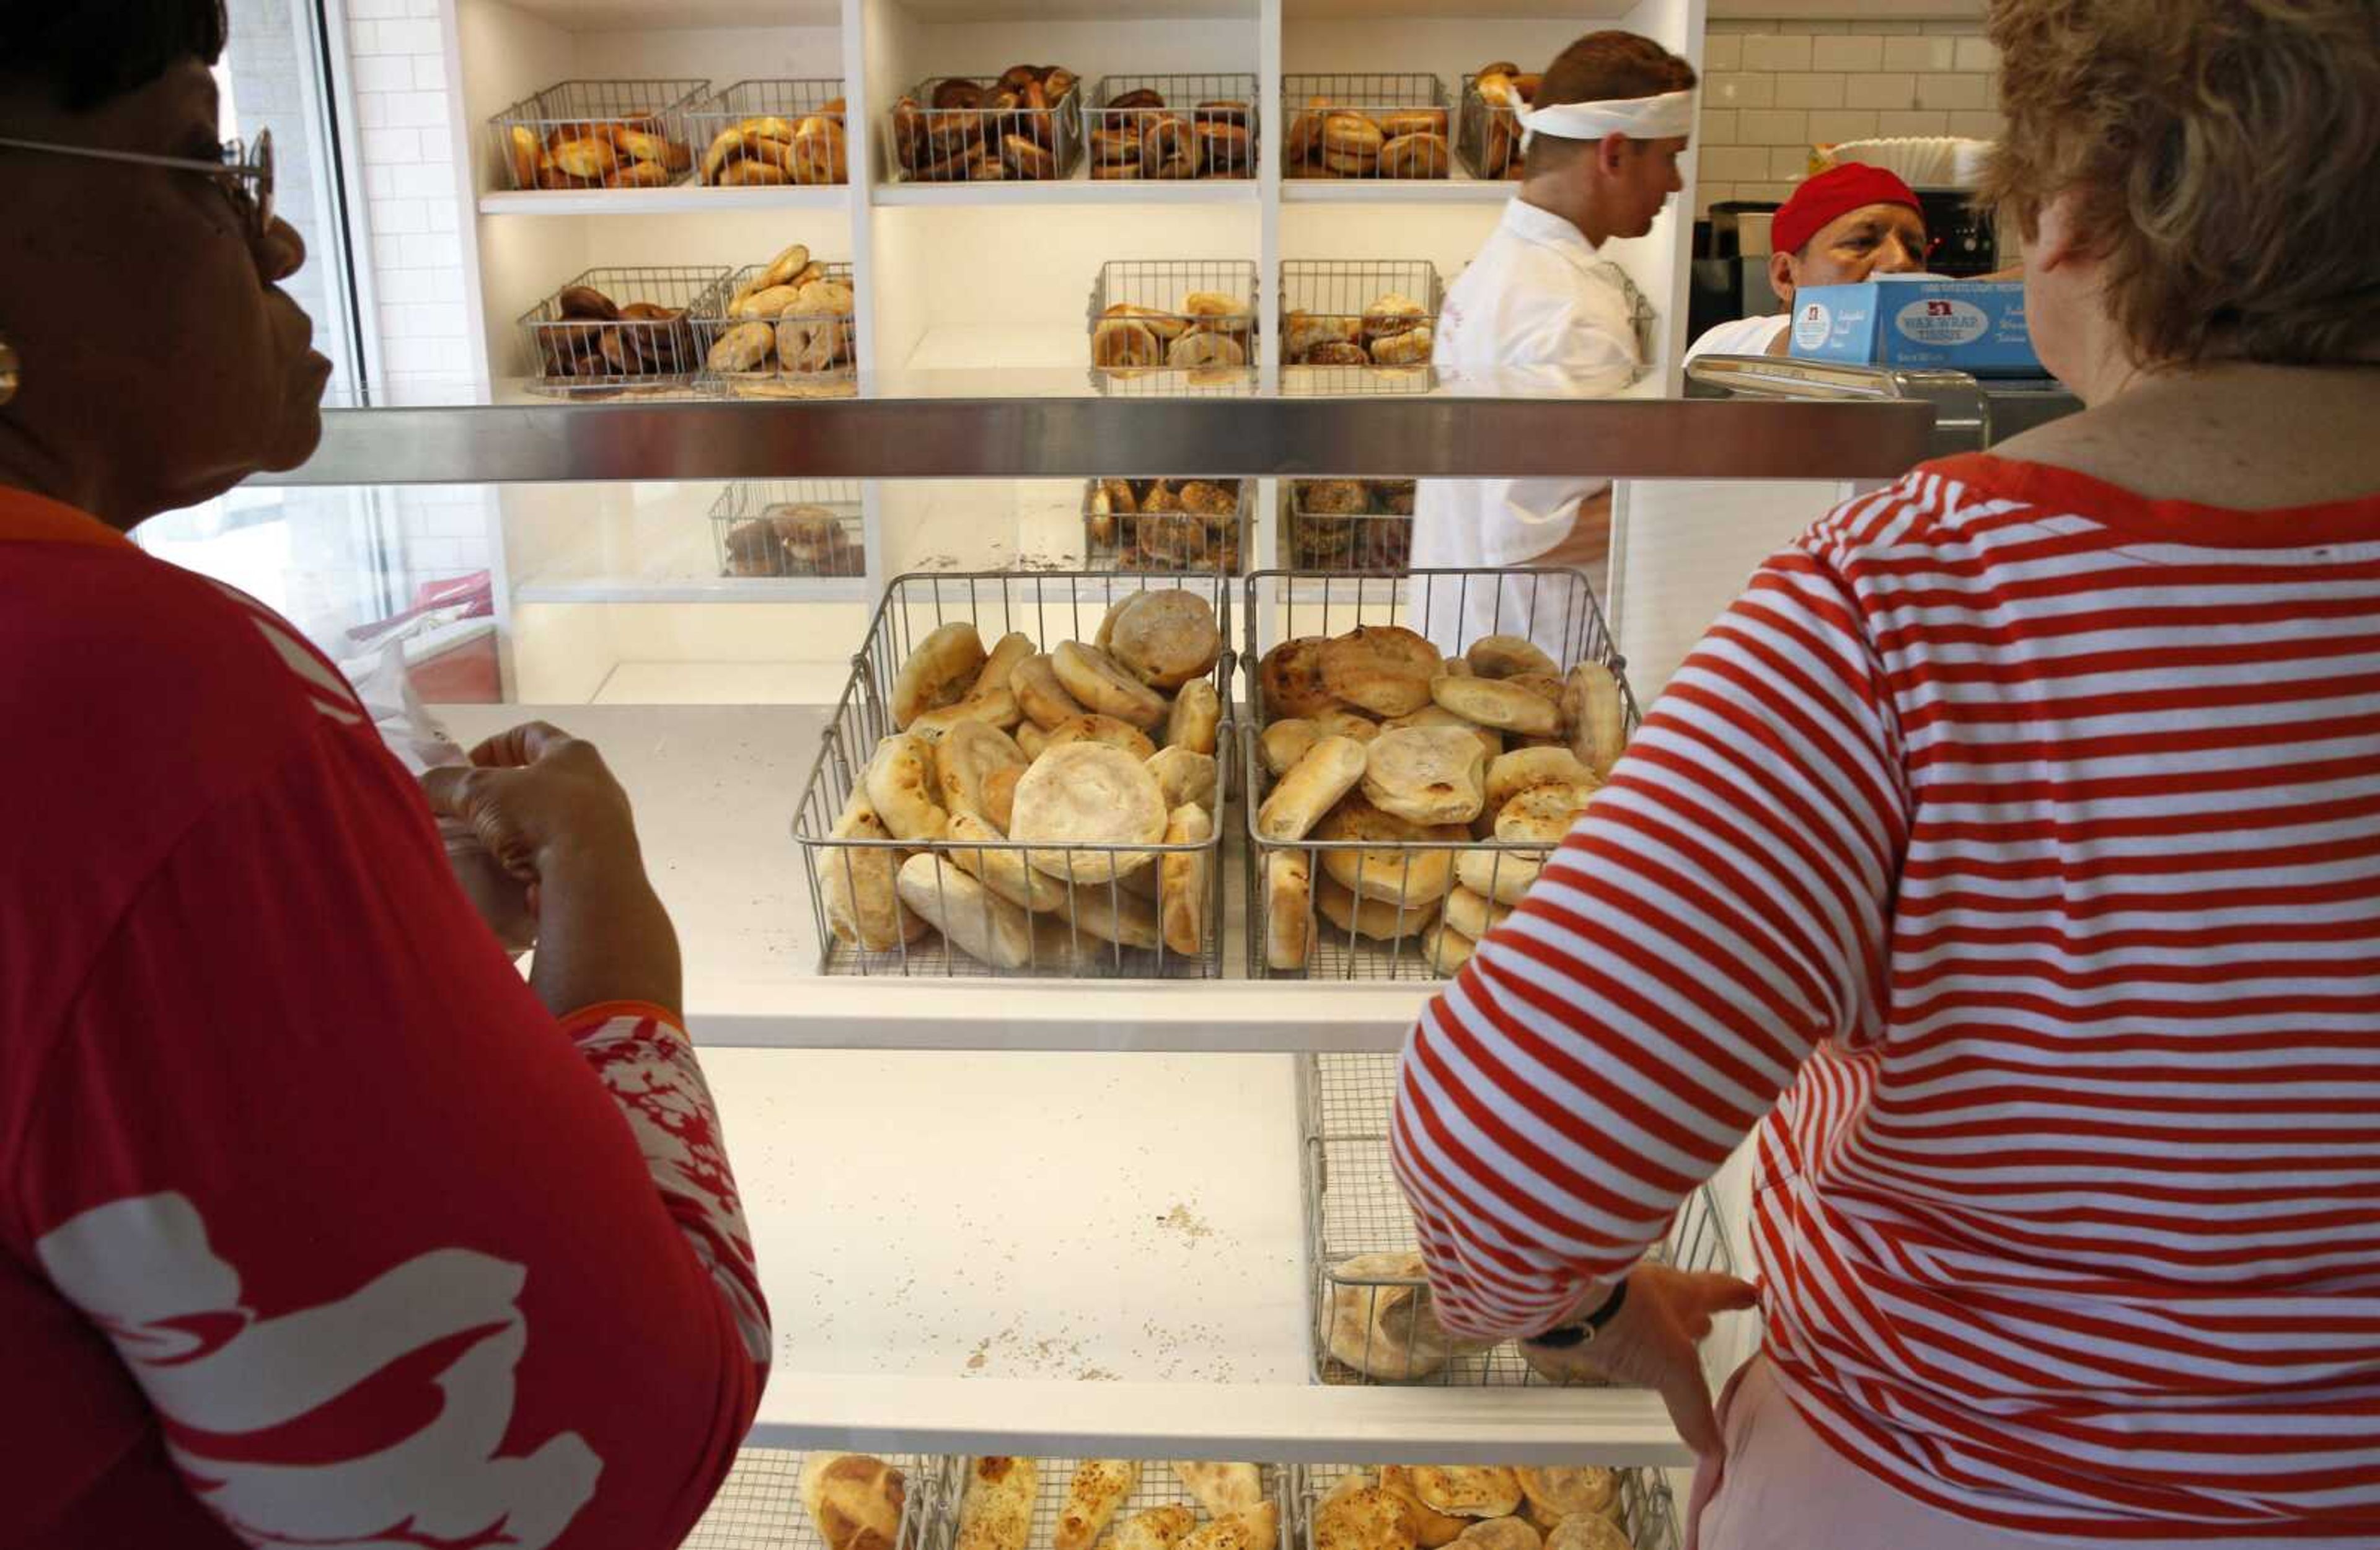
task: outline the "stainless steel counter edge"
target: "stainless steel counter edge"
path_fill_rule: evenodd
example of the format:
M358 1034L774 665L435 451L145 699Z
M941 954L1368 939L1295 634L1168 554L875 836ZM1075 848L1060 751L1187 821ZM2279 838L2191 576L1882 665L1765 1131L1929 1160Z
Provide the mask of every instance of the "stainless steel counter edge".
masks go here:
M1928 455L1935 412L1924 403L1813 403L1709 400L1117 398L851 399L794 403L668 402L326 410L322 442L307 465L256 482L322 486L780 478L1037 478L1165 471L1223 476L1503 477L1582 476L1695 478L1888 478Z

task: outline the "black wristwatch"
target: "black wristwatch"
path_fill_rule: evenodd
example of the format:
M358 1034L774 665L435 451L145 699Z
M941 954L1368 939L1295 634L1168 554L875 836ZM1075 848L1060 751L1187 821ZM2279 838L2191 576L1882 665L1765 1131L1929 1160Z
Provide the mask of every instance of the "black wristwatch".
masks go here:
M1588 1343L1619 1314L1624 1304L1628 1284L1624 1278L1602 1303L1578 1322L1560 1326L1524 1338L1523 1343L1555 1350L1572 1349Z

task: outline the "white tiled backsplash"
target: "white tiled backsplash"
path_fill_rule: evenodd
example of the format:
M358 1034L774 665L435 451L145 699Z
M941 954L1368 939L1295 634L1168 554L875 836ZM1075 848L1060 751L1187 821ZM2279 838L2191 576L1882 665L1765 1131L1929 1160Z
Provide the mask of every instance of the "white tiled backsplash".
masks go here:
M1994 139L2003 126L1997 103L1998 55L1977 21L1912 21L1714 18L1707 24L1697 151L1697 216L1714 201L1731 199L1783 200L1805 173L1814 145L1877 136L1950 135Z

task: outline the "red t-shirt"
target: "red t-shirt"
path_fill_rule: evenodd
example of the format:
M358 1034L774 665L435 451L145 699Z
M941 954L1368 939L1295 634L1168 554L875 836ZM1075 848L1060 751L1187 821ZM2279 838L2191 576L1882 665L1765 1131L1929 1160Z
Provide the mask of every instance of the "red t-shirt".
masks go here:
M332 665L252 599L152 559L79 512L0 490L0 700L10 711L0 812L0 1544L647 1546L677 1543L701 1512L751 1421L771 1343L734 1182L692 1048L658 1007L595 1007L557 1025L531 995L455 884L422 800Z

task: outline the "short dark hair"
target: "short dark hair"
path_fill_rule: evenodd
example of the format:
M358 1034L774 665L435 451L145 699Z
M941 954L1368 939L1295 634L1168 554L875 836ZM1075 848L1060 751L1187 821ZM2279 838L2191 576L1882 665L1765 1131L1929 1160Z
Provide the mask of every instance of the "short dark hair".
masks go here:
M176 63L192 56L212 67L221 58L229 30L223 0L0 0L0 91L34 88L67 112L86 112L155 80Z
M1545 73L1531 106L1648 97L1694 88L1698 78L1691 64L1646 37L1624 30L1608 30L1584 35L1563 50ZM1541 134L1533 138L1526 154L1525 172L1532 174L1553 169L1589 143Z

